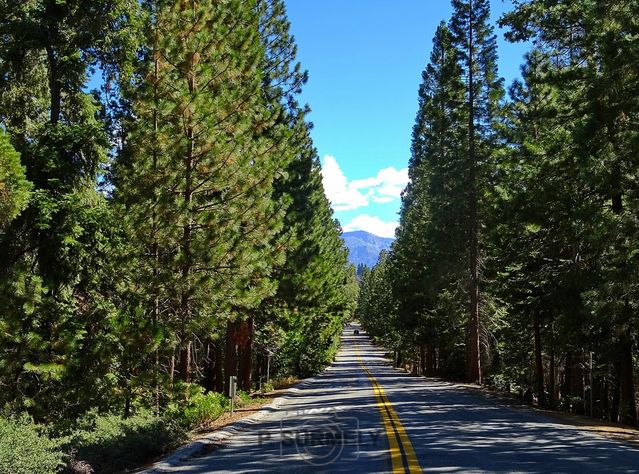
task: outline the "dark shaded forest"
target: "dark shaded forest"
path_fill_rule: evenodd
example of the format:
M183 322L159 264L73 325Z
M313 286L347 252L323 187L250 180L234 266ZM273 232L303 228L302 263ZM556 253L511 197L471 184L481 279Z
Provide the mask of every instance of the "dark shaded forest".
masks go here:
M535 0L521 1L498 21L510 42L525 41L532 45L518 79L506 89L497 72L497 46L487 0L452 0L453 14L449 22L442 22L434 36L431 58L423 73L413 134L408 186L404 192L397 239L375 268L363 274L357 313L366 329L395 353L397 363L428 376L437 375L492 385L544 407L559 408L607 420L637 425L639 273L639 187L639 2L611 0Z

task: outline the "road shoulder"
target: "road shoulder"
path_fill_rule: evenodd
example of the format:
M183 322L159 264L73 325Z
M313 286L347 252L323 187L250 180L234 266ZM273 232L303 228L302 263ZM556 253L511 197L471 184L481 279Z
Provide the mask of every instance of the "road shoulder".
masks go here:
M182 446L173 451L159 460L136 471L142 473L160 473L168 471L191 459L213 452L226 444L233 436L251 429L253 425L275 411L292 396L298 393L316 380L317 375L300 381L287 388L282 389L280 393L268 403L251 410L247 413L237 412L233 418L227 417L219 423L214 423L211 430L197 434Z

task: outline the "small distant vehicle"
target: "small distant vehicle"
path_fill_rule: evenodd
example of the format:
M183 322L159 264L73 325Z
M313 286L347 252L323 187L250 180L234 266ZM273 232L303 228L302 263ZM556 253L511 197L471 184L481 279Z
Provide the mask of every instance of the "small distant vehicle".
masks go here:
M359 330L355 329L354 331L354 335L359 335Z

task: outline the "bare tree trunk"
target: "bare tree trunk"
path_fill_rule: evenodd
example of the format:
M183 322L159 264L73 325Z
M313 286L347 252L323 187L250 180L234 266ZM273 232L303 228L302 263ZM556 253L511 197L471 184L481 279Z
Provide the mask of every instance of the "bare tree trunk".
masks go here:
M215 387L215 371L214 367L218 362L215 358L214 342L210 339L207 339L205 343L204 375L203 385L206 391L209 392L214 391Z
M237 341L236 343L238 323L230 321L227 323L226 340L225 367L224 376L224 392L228 397L230 388L229 381L229 377L233 375L237 376Z
M180 349L180 379L188 384L191 380L190 376L191 372L191 356L192 342L188 341L185 346Z
M556 405L556 377L555 356L554 349L551 345L550 354L549 377L549 404L553 409Z
M543 364L542 356L541 339L540 318L539 311L535 310L533 314L534 349L535 357L535 388L538 398L538 405L541 407L546 407Z
M219 340L215 342L214 349L215 364L214 369L214 375L215 383L214 388L216 392L220 393L224 393L224 384L223 361L223 340Z
M175 374L175 354L173 353L170 358L169 361L169 381L171 386L173 386L174 382Z
M253 338L253 318L251 317L241 323L242 343L239 349L239 351L238 385L241 390L250 391L252 386L251 377L253 352L252 348Z
M629 328L625 334L621 336L618 343L619 359L619 421L623 423L635 426L637 425L637 409L635 395L635 390L633 372L632 340Z

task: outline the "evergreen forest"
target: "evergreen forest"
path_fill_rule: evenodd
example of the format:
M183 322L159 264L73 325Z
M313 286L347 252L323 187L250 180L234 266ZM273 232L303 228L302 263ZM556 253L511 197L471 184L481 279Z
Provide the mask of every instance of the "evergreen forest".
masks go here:
M452 0L452 17L439 25L430 44L416 45L412 55L431 51L417 93L407 186L403 192L396 238L374 268L353 267L322 183L320 159L311 137L310 107L300 99L308 74L299 61L283 0L0 0L0 473L117 472L138 467L170 450L229 410L230 376L237 377L238 403L250 404L266 392L320 372L335 359L344 325L354 319L405 368L414 373L492 386L543 408L559 409L634 426L638 425L639 342L639 2L624 0L518 0L494 25L488 0ZM506 41L529 44L520 78L507 85L498 72L497 25L505 31Z

